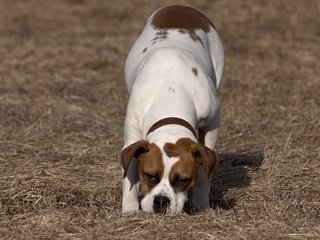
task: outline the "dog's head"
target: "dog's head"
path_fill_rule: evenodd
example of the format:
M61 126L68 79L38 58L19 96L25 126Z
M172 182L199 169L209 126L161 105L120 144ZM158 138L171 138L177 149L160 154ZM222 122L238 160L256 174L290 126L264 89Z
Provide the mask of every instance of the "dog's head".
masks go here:
M212 171L217 163L217 157L215 152L205 146L198 144L187 138L181 138L175 143L157 144L142 140L135 143L122 150L120 158L120 163L124 171L124 177L126 177L128 168L132 159L136 158L138 161L138 173L140 180L140 191L141 207L143 211L155 213L163 212L164 213L180 213L187 199L188 191L194 186L197 176L198 167L202 166L207 177L209 179Z

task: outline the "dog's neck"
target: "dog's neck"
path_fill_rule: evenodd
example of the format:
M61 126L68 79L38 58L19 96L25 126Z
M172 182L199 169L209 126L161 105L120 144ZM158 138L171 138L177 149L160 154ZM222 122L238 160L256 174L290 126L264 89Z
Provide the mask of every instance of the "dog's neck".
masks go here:
M198 142L197 131L191 124L184 120L180 118L164 118L154 123L150 128L146 136L146 140L147 139L152 143L156 143L160 147L164 144L170 142L170 143L174 143L181 138L189 138L193 140L194 142Z
M167 117L169 118L164 118L154 123L150 128L147 133L147 136L151 133L157 130L157 129L166 125L178 125L182 126L186 128L193 134L196 139L197 137L197 133L194 127L189 123L183 119L175 117Z

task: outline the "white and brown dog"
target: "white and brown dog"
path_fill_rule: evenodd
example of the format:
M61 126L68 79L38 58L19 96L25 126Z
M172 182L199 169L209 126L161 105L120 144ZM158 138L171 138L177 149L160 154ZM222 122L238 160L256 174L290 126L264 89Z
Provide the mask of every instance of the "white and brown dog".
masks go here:
M213 24L208 18L198 11L192 8L183 6L169 6L160 9L151 15L142 33L132 47L126 61L125 70L125 77L129 95L129 99L124 129L124 146L119 160L123 170L123 195L122 206L123 212L138 211L140 207L144 211L150 212L181 213L188 196L188 192L192 190L191 202L194 208L199 209L209 208L210 176L218 161L215 150L220 122L220 106L218 94L218 89L222 76L224 61L224 53L222 44Z

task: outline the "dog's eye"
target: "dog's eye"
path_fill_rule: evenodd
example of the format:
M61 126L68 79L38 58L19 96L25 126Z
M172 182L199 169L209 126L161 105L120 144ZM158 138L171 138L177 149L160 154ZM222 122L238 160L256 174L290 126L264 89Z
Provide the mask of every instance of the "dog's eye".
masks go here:
M146 173L144 173L145 176L148 181L153 184L158 184L160 182L160 178L159 178L158 174Z
M175 185L178 186L186 186L191 180L191 178L185 178L181 179L177 179L175 182Z

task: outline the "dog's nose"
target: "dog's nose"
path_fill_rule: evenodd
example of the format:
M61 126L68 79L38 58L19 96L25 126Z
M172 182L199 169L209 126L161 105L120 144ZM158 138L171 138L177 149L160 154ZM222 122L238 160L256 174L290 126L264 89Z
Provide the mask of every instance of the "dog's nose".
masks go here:
M170 204L170 199L168 197L160 195L156 195L154 198L153 205L153 209L155 213L166 213L166 211Z

